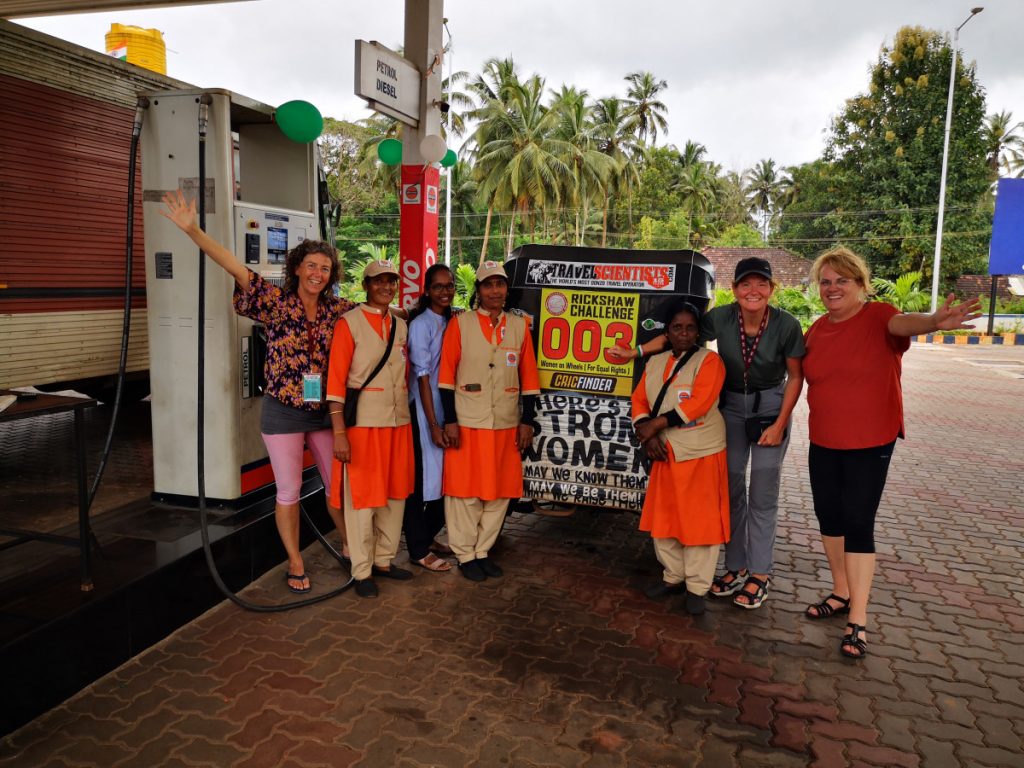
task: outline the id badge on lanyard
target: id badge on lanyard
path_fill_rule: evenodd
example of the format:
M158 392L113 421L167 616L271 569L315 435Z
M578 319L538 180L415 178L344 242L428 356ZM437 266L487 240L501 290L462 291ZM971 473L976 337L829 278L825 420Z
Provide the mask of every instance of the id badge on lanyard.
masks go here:
M303 373L303 401L306 403L322 403L324 398L323 374L318 372ZM315 347L315 329L313 324L307 320L307 350L309 358L312 364Z
M303 402L308 403L314 402L320 404L323 400L323 375L319 373L307 373L303 375Z

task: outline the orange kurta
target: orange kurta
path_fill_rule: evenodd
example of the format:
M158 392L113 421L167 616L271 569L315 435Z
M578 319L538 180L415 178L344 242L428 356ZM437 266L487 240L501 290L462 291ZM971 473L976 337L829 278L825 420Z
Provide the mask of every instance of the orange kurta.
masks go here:
M652 463L639 529L648 532L655 538L675 538L685 546L713 545L728 542L730 532L727 459L725 450L704 457L676 462L671 445L667 445L668 460ZM698 418L717 405L725 374L724 367L718 355L707 355L694 380L690 399L686 401L686 415L692 419ZM646 393L646 371L631 398L634 417L649 414L651 409ZM673 365L665 366L664 379L669 378Z
M495 430L460 427L460 444L458 449L449 448L444 451L443 495L465 498L479 498L486 501L504 498L517 499L522 496L523 484L521 456L515 444L517 427ZM442 346L438 386L454 387L456 370L461 359L462 342L459 324L453 322L448 324ZM539 392L539 379L531 336L527 331L520 350L519 365L520 390L524 392ZM505 321L504 317L494 330L487 315L478 314L481 333L489 340L495 331L500 339Z
M352 502L356 509L386 506L388 499L405 499L413 490L415 472L411 425L407 424L395 427L348 427L347 434L351 449L351 460L348 465L348 475L351 486ZM347 323L339 321L335 328L331 350L328 377L328 393L344 393L354 350L354 341ZM341 481L342 464L335 459L332 464L331 505L337 507L342 507ZM380 314L364 312L369 323L382 338L386 340L392 320L389 313Z

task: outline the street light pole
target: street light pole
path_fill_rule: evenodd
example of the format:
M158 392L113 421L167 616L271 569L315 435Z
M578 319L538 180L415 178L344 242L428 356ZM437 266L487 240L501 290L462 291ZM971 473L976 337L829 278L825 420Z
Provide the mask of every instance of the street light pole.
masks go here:
M444 242L445 246L445 264L451 267L451 195L452 173L455 166L449 166L445 171L445 193L446 197ZM451 32L448 27L447 18L443 18L443 27L448 35L447 55L448 73L448 90L446 98L450 105L454 73ZM448 137L452 137L452 118L449 112Z
M957 44L959 32L974 16L983 11L983 7L976 7L971 9L970 15L960 25L955 28L952 49L952 60L947 104L940 184L936 239L933 267L933 275L931 301L931 313L937 309L940 273L946 191L946 184L954 89L958 50Z

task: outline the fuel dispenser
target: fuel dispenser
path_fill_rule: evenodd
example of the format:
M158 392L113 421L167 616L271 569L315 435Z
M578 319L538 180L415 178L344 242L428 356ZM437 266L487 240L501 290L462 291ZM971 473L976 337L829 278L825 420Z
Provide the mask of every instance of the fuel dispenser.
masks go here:
M164 193L180 188L190 197L199 193L199 112L201 97L209 97L209 119L205 145L205 229L215 240L233 247L238 260L272 282L283 283L286 252L305 239L321 239L318 211L318 161L315 143L299 144L286 137L272 121L274 109L223 89L151 92L141 143L153 434L154 498L179 503L197 498L197 333L199 253L193 243L159 212ZM210 265L206 268L205 429L205 489L210 502L232 506L246 494L274 481L259 430L262 364L258 325L235 314L231 302L234 280L222 270Z

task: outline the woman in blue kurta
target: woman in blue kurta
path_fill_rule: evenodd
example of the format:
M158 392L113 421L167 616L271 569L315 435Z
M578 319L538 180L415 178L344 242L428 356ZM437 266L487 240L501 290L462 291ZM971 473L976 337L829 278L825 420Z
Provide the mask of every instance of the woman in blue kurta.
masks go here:
M441 572L451 570L451 565L431 551L434 538L444 525L445 517L441 485L444 449L447 445L442 426L442 409L438 386L438 375L443 334L452 313L452 301L455 291L454 274L445 264L434 264L427 270L424 282L425 292L411 314L408 345L410 368L409 389L412 395L411 415L414 427L414 449L416 457L416 479L414 491L407 499L403 523L410 562L431 571Z

